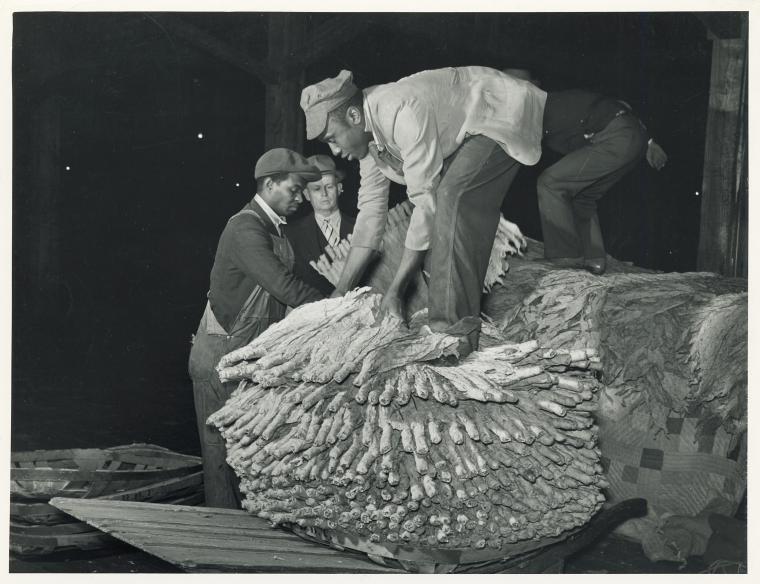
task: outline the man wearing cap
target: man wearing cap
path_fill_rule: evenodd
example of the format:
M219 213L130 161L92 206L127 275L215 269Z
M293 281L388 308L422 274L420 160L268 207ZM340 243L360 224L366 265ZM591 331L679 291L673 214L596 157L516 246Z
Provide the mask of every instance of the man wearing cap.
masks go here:
M295 275L328 297L334 290L333 285L309 264L315 261L324 253L327 246L335 247L353 231L354 219L339 210L338 199L342 191L343 172L337 169L332 157L325 155L316 155L308 158L308 162L318 168L322 175L320 180L308 183L303 195L311 204L314 212L286 227L286 232L295 254Z
M302 201L302 192L307 182L319 179L322 173L299 154L283 147L267 151L258 161L255 168L257 191L253 198L244 208L229 219L221 235L211 273L207 304L193 341L189 361L189 373L193 383L195 407L202 451L206 505L211 507L240 508L239 481L226 462L226 450L224 440L216 429L206 425L207 417L223 406L234 388L234 384L220 382L215 367L222 356L249 343L269 326L283 318L287 306L293 307L324 298L323 294L300 280L292 273L293 263L292 249L281 231L286 216L295 212Z
M334 155L359 160L361 181L358 197L358 213L350 252L335 292L339 295L356 286L380 244L387 215L389 181L405 184L414 208L407 233L402 261L382 303L385 309L398 316L402 316L402 298L408 282L423 263L426 252L430 249L429 315L431 329L461 336L460 353L465 354L478 347L481 291L499 219L501 203L521 163L533 166L541 156L541 128L546 92L527 82L486 67L462 67L425 71L390 83L358 90L348 70L302 90L301 106L305 113L307 137L328 143Z

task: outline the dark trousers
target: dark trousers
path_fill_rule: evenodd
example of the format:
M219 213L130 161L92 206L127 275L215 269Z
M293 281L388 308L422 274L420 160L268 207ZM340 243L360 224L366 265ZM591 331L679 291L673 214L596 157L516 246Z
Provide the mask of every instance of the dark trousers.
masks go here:
M500 217L501 204L519 168L519 163L505 153L496 142L484 136L475 136L466 139L457 151L446 160L436 195L436 209L430 256L429 307L430 325L432 329L467 336L472 350L477 350L480 330L481 295L489 259Z
M618 180L635 167L646 152L647 140L646 130L633 115L622 115L612 120L605 129L595 134L586 145L566 155L540 175L537 182L538 198L546 258L572 257L603 258L606 254L597 213L597 202Z
M205 317L194 339L189 360L189 372L192 380L197 423L201 446L204 475L205 504L209 507L240 509L242 500L239 488L239 479L226 461L226 448L224 440L216 428L205 424L208 416L221 409L238 383L220 383L215 368L222 356L246 344L243 339L220 334L212 334L205 331Z

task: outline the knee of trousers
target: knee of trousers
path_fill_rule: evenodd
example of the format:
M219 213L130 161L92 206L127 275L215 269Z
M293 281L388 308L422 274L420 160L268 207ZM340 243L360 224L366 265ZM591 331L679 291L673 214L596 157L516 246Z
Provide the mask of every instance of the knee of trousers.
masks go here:
M559 187L559 181L548 172L545 171L539 175L536 185L537 187L537 193L539 202L549 203L561 198L563 194L561 189Z

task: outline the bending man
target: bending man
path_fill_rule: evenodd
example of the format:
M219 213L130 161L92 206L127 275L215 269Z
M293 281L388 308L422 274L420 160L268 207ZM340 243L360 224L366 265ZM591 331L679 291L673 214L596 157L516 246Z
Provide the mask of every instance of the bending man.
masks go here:
M537 190L546 258L558 266L583 268L599 276L606 270L606 253L597 213L597 202L616 183L636 166L645 155L651 167L659 170L666 164L667 157L662 149L650 138L644 125L632 112L630 106L624 102L583 90L548 91L543 120L543 145L563 156L560 160L542 172L537 181ZM528 70L506 70L505 72L538 84Z
M560 265L577 266L581 263L586 270L599 275L606 270L606 253L597 213L597 202L616 183L636 166L645 155L650 165L658 170L664 166L667 158L661 148L649 138L645 127L625 103L581 90L549 92L544 117L544 145L565 156L540 174L537 184L538 197L545 248L545 256Z
M461 336L460 353L466 354L478 347L482 287L499 219L501 203L521 163L531 165L540 159L541 125L546 94L536 86L486 67L464 67L424 71L395 82L358 90L348 70L302 90L301 106L305 113L307 138L326 142L335 156L359 161L361 182L358 194L358 214L349 255L335 293L342 294L356 286L382 240L388 208L389 181L405 184L414 208L406 238L403 258L383 302L383 307L401 318L403 293L416 270L421 268L426 251L430 250L429 315L431 329Z

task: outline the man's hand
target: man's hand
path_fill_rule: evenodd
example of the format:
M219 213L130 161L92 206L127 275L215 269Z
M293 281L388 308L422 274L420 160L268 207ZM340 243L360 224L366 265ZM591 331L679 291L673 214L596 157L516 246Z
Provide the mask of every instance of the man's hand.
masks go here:
M522 252L527 246L527 242L519 227L515 224L505 219L504 221L506 238L513 253L522 256Z
M659 171L665 166L668 157L662 148L655 142L651 140L648 145L646 153L646 158L649 165L653 168Z
M330 246L326 246L325 251L316 261L309 261L310 265L321 275L327 279L333 286L337 285L344 267L346 258L350 250L350 243L351 235L349 234L348 238L342 240L334 247Z
M412 279L422 268L427 250L412 250L404 247L404 252L396 272L394 278L384 296L381 306L381 313L386 312L400 319L405 322L403 314L403 297L409 283Z
M384 296L380 306L380 312L381 318L387 313L405 323L403 312L403 302L400 296L396 293L392 291L388 291Z
M323 254L315 261L309 261L310 265L321 275L327 279L335 287L340 278L343 266L343 263L338 261L331 261Z

